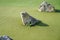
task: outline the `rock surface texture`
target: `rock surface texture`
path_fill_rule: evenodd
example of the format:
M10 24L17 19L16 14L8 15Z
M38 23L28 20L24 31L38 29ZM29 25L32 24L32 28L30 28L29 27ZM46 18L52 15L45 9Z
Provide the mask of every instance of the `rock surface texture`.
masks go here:
M38 21L38 20L29 15L27 12L22 12L20 13L23 24L24 25L31 25L31 26L36 24Z
M14 40L9 37L10 36L3 35L4 36L0 36L0 40Z
M43 12L54 12L55 10L54 6L53 6L47 2L45 1L43 1L40 5L40 6L38 10L38 11Z

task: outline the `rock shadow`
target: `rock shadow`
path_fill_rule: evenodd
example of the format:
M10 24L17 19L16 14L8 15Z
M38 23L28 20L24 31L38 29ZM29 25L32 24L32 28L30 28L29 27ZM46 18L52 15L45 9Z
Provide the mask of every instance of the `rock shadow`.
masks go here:
M41 21L40 21L36 24L39 26L50 26L48 24L44 23Z
M55 12L60 13L60 10L58 9L56 9Z
M30 27L35 26L39 26L48 27L49 25L45 23L44 23L41 21L38 22L34 25L33 25Z

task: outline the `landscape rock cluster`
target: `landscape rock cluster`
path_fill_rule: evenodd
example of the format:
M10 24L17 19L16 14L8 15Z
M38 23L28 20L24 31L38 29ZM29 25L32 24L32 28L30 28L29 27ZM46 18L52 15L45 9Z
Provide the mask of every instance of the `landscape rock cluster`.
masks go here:
M23 11L21 12L20 13L23 25L34 25L38 22L40 21L31 16L25 11ZM55 10L54 6L53 6L47 2L45 1L43 1L40 5L39 9L38 10L38 11L43 12L54 12Z

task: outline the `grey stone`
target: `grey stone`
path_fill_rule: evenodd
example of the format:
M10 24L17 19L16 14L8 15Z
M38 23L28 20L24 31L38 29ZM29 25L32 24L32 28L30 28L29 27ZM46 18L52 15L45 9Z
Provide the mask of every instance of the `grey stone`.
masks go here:
M6 35L2 35L4 36L0 36L0 40L14 40L12 39L8 36Z
M43 1L40 5L40 6L38 10L38 11L43 12L54 12L55 10L55 9L52 5L45 1Z
M39 21L28 14L28 13L24 11L25 12L22 12L20 13L23 24L24 25L34 25Z

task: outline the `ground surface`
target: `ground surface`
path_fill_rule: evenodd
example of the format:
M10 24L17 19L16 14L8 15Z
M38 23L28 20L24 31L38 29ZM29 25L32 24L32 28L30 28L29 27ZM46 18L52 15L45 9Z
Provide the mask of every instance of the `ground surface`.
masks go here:
M42 1L43 0L0 0L0 35L8 35L14 39L15 40L60 40L60 0L45 0L50 3L54 6L55 6L56 9L58 9L58 12L54 12L50 13L46 12L40 12L37 10L39 6ZM40 20L45 24L50 25L48 26L41 25L43 26L41 26L37 25L32 27L28 26L26 26L22 25L21 19L20 16L20 11L22 11L23 10L27 11L30 15Z

